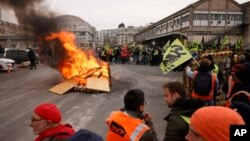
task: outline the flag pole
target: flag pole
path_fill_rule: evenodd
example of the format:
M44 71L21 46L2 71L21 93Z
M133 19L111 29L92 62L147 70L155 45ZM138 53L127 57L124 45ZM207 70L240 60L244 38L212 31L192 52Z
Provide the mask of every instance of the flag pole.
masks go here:
M196 59L193 57L192 58L198 66L200 66Z

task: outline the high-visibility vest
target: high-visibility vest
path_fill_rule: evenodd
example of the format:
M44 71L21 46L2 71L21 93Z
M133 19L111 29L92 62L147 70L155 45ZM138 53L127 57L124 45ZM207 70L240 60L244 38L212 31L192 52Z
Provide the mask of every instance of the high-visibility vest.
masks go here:
M211 90L209 95L205 96L199 95L194 92L194 89L191 96L193 98L197 98L205 100L213 100L214 92L214 90L216 82L216 77L217 79L216 73L212 73L211 71L212 75L212 79L211 82L212 80L212 85ZM193 76L194 80L196 76L198 72L198 71L194 71L194 78Z
M117 112L112 112L110 116L107 118L106 123L107 123L109 127L107 135L106 141L139 141L142 136L145 132L146 131L150 129L144 122L144 121L138 118L133 117L129 115L125 112L119 111L115 111Z
M226 97L227 98L229 98L233 87L235 82L234 81L232 75L230 75L228 79L228 91Z
M158 50L155 50L153 54L153 56L157 56L159 54Z
M104 49L101 53L102 56L106 56L106 51Z
M217 74L218 74L219 70L219 68L215 63L214 65L214 69L211 71L213 72Z

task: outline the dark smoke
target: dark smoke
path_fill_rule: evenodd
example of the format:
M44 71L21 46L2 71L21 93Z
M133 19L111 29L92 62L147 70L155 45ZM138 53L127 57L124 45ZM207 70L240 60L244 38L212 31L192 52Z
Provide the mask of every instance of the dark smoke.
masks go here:
M54 12L50 11L48 7L42 7L41 5L44 0L0 0L0 4L5 7L8 8L12 9L14 11L18 21L20 25L31 27L32 30L34 34L35 38L34 40L39 44L39 49L40 47L41 54L40 54L44 61L51 66L55 67L62 58L64 58L64 50L62 47L61 43L57 41L53 41L49 42L44 40L44 37L48 35L52 32L56 32L58 31L57 26L58 28L57 23L55 19L55 15Z
M42 0L0 0L0 3L9 8L13 9L18 20L19 24L26 26L30 26L33 30L35 35L39 36L40 37L47 34L51 32L55 32L57 27L57 24L55 20L54 21L55 14L51 11L46 8L46 9L43 8L39 5L44 1Z

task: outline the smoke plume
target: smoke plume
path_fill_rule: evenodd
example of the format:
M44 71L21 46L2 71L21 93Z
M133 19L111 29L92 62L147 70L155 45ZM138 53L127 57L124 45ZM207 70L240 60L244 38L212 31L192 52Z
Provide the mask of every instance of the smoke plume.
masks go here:
M4 5L3 6L13 9L18 20L19 24L26 26L30 26L34 32L35 35L40 36L41 36L57 30L56 29L57 25L55 19L54 21L55 14L47 8L46 9L41 6L43 0L0 0L0 3Z
M23 25L31 28L34 34L35 38L34 40L39 44L40 52L41 50L40 55L42 56L44 61L51 66L55 67L58 63L64 56L64 51L60 42L56 41L49 42L44 40L44 37L48 35L52 32L54 32L58 31L57 27L57 23L55 19L55 14L47 7L43 7L42 4L44 0L0 0L1 7L2 6L12 9L14 12L20 25ZM57 53L57 56L52 56ZM56 48L50 46L57 46ZM53 50L50 49L53 48Z

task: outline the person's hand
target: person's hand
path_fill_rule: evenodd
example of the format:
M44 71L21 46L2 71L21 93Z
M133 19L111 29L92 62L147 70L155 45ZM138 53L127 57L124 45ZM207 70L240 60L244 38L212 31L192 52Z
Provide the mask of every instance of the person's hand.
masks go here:
M185 69L186 70L191 69L188 65Z
M143 115L145 122L150 122L152 120L152 116L148 113L143 113Z

